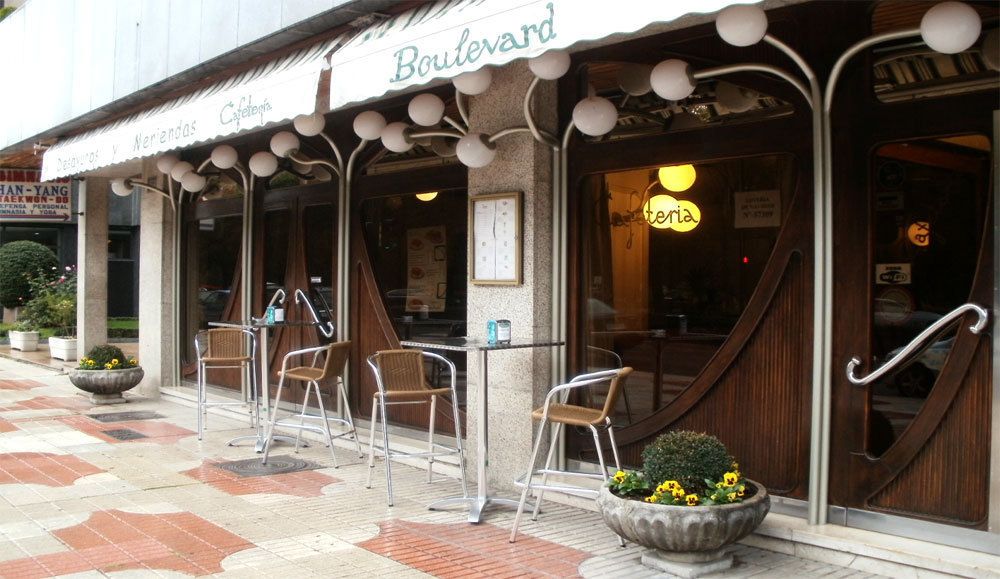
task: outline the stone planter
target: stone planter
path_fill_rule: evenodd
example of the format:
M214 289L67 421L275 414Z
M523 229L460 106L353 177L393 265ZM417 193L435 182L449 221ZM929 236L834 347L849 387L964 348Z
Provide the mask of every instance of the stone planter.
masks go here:
M732 567L732 556L726 553L726 546L743 538L757 528L769 511L770 499L766 489L758 483L748 480L748 491L752 487L756 491L741 503L692 507L654 504L617 497L606 486L601 489L597 503L606 524L623 538L648 548L642 556L643 564L661 571L684 577L696 577Z
M70 380L76 387L87 392L91 393L91 401L96 404L113 404L126 402L121 393L134 387L142 380L144 373L141 367L127 369L109 370L91 370L73 369L68 372Z
M49 340L50 357L67 361L72 361L77 359L77 338L55 337L51 337Z
M23 352L37 351L38 346L39 336L39 332L35 331L9 331L10 344L12 349L17 349Z

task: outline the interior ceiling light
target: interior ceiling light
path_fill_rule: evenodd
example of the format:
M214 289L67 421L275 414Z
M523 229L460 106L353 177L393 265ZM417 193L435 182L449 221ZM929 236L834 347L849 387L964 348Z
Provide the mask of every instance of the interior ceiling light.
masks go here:
M658 178L661 185L670 192L682 192L688 190L694 183L696 179L696 171L692 164L679 165L662 167L658 171Z
M435 192L429 192L416 194L416 198L421 201L427 202L431 201L437 197L438 192L434 191Z

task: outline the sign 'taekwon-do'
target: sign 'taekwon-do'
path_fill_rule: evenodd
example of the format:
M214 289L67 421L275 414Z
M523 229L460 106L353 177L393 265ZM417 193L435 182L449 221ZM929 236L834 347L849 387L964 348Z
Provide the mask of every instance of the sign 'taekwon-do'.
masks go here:
M71 219L71 184L69 179L61 179L49 182L40 182L40 171L16 169L0 169L0 222L65 222Z

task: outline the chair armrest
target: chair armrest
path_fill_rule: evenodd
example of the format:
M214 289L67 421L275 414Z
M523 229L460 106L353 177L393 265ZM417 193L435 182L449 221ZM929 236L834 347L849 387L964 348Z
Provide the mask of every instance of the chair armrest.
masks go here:
M291 358L310 354L314 354L312 364L314 367L319 354L320 352L330 349L330 345L320 346L291 351L285 354L282 361L282 373L287 369L288 363Z
M617 375L621 370L605 370L581 375L573 378L570 382L558 385L552 388L546 396L544 404L544 413L547 417L549 407L557 395L566 395L559 403L564 403L570 391L591 386L609 381Z

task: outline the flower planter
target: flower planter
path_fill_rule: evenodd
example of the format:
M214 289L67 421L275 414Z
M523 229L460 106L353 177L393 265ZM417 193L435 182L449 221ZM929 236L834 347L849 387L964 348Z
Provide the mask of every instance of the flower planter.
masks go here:
M87 392L91 393L91 401L96 404L110 404L123 403L127 401L122 397L121 393L134 387L142 380L144 373L141 367L112 370L91 370L73 369L68 372L70 380L76 387Z
M77 338L50 337L49 340L50 357L67 361L72 361L77 359Z
M38 346L39 336L39 332L35 331L9 331L10 343L12 349L17 349L23 352L37 351Z
M623 538L648 548L642 556L643 564L661 571L684 577L696 577L732 567L732 556L727 554L726 546L743 538L757 528L769 511L770 499L766 489L758 483L748 480L748 490L752 487L756 491L740 503L692 507L654 504L632 499L619 498L606 487L601 488L597 503L606 524Z

